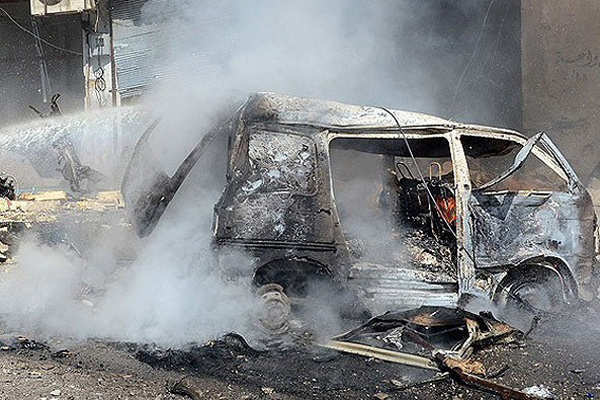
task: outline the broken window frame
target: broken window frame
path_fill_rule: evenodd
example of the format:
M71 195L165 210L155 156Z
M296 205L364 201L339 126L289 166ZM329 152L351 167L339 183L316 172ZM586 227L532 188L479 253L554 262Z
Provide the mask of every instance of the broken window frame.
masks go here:
M438 158L447 157L452 163L452 171L453 175L452 190L454 194L455 202L458 203L464 197L458 188L459 183L465 179L465 175L460 171L464 169L461 165L461 161L465 166L467 161L461 158L461 154L457 154L455 141L450 132L444 131L437 131L434 133L427 129L407 129L408 132L399 134L388 131L359 131L355 133L329 132L324 148L326 149L329 166L329 181L332 198L335 198L333 176L332 153L333 141L341 139L353 141L370 141L375 140L400 142L401 146L405 146L406 141L421 140L430 140L435 139L443 141L447 147L448 155L434 154L420 155L420 153L411 147L415 159L424 158ZM361 150L360 146L352 147L349 146L348 149L379 155L397 157L412 158L407 149L406 155L391 151L387 152L372 151L376 145L369 150ZM462 232L462 219L459 206L456 204L455 209L456 217L454 229L450 227L454 232L456 239ZM421 171L420 166L411 161L411 167L420 172L415 178L420 181L421 174L423 177L428 176L428 171ZM339 214L337 208L337 202L334 201L334 207L339 220ZM439 218L445 218L440 213Z
M333 131L328 133L324 148L327 153L330 172L332 167L330 150L332 141L338 138L359 139L414 140L434 138L444 138L449 144L454 176L454 193L456 201L456 217L455 232L457 244L457 256L456 269L458 280L458 295L474 292L475 268L472 258L472 238L469 224L468 207L468 201L471 187L466 156L460 138L461 134L474 135L472 130L444 130L434 127L435 131L427 128L404 128L400 134L397 130L376 130L370 131L366 129L347 132ZM475 131L474 136L496 137L496 135ZM514 140L514 134L502 134L498 137L508 140ZM332 176L330 175L330 189L333 194L333 185ZM337 215L335 201L333 205Z
M418 130L406 129L404 135L387 132L375 132L365 131L357 133L350 133L330 131L327 138L326 147L329 160L331 158L330 150L332 146L332 142L339 139L362 141L376 140L391 141L396 141L401 142L404 146L404 136L409 140L421 140L442 139L448 143L449 157L452 155L451 146L451 141L446 132L442 133L430 133L425 130ZM402 155L391 152L388 153L362 150L358 148L352 148L357 151L363 151L374 154L389 155L400 157L410 158L409 154ZM442 157L429 155L425 156L420 156L415 153L415 158L423 157L431 158Z
M538 138L535 139L537 135L529 139L524 137L516 136L515 134L495 133L476 130L472 131L468 130L463 130L459 132L458 141L466 155L466 152L462 143L462 137L467 136L475 138L503 140L516 143L521 146L522 151L530 140L534 140L535 142L519 167L504 176L494 184L498 183L507 178L519 169L525 163L527 158L532 154L537 157L540 161L558 175L562 179L566 182L568 191L572 191L578 184L579 181L574 171L569 167L567 162L550 140L545 133L540 133ZM486 191L491 185L488 183L477 188L473 188L469 178L469 185L473 191L479 191L485 194L512 192L512 190ZM538 190L533 189L516 191L513 192L537 192ZM514 162L505 172L499 175L505 175L507 171L514 167ZM469 172L470 179L470 168L467 168ZM496 180L495 177L492 181Z
M522 167L527 160L532 151L534 146L537 144L541 137L542 133L539 133L528 140L526 144L521 148L514 158L513 163L505 170L487 182L477 188L472 190L484 191L501 182L506 179Z
M299 133L285 132L281 132L274 129L268 129L260 127L253 127L248 130L246 144L244 150L245 154L244 159L243 171L241 173L242 181L246 181L255 174L258 174L263 181L264 188L260 187L254 190L246 192L246 196L273 194L276 193L286 193L295 196L312 197L316 196L318 192L319 172L318 147L313 137ZM292 137L300 143L300 141L305 142L306 149L310 154L309 160L311 170L307 182L307 187L304 191L300 188L292 188L291 185L282 185L278 188L269 187L270 182L265 182L265 174L256 168L260 165L260 159L251 157L250 154L253 137L267 136L266 135L276 136L271 139L277 143L277 136Z

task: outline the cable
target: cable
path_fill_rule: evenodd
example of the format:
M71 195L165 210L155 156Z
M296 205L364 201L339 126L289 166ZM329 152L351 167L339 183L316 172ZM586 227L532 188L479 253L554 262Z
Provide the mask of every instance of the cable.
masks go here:
M53 44L42 38L26 28L13 18L4 8L0 7L0 11L2 11L8 18L12 22L20 29L48 46L57 50L63 52L79 56L83 56L83 54L78 52L63 48Z
M443 220L455 239L457 239L457 236L454 230L446 219L445 219L441 210L429 188L415 158L405 133L396 117L392 112L387 109L383 107L379 107L391 116L394 120L403 138L412 160L419 175L419 177L425 188L440 217ZM469 253L465 251L469 256ZM474 259L471 260L474 262Z
M500 40L502 36L504 25L507 19L508 12L513 0L506 1L506 6L503 14L503 18L500 25L492 51L488 53L487 57L480 68L478 73L478 77L482 76L483 72L482 72L486 67L488 63L488 60L492 59L495 57Z
M103 55L103 51L102 51L104 44L103 38L96 32L96 37L98 56L97 55L98 64L98 68L94 71L94 75L95 79L94 86L99 106L102 107L103 105L103 98L102 94L106 89L107 86L104 77L105 72L101 64Z
M479 47L491 10L496 0L491 0L484 18L477 40L472 54L465 68L460 76L454 91L448 111L448 115L452 115L454 105L459 89L464 78L474 59Z

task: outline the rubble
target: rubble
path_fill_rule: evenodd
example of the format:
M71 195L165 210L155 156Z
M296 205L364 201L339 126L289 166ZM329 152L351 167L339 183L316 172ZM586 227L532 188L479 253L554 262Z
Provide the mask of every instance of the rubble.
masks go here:
M167 389L170 393L178 395L185 396L193 400L199 400L203 397L201 393L196 390L184 377L178 381L173 384L167 384Z
M542 399L556 399L555 395L546 387L543 385L538 385L540 386L535 386L529 387L523 390L524 393L534 396L535 398Z
M422 307L418 309L398 312L390 312L373 318L361 326L334 338L333 343L324 343L325 347L339 347L341 343L361 344L372 349L373 353L368 353L372 357L376 349L383 350L393 348L389 350L391 354L413 356L428 359L429 363L421 363L424 368L440 369L435 363L436 359L449 359L448 363L454 366L463 368L469 372L478 371L482 374L486 373L482 366L474 362L468 361L475 347L487 343L511 340L518 331L506 324L498 321L489 315L477 315L458 309L452 309L440 307ZM388 339L390 332L402 332L399 338L401 346L396 343L391 344ZM403 362L399 357L395 362Z
M449 375L464 384L477 386L497 393L505 399L519 399L554 398L542 396L543 388L530 388L520 391L486 377L486 369L482 363L471 358L475 349L501 341L505 342L519 331L486 315L476 315L460 310L443 308L423 307L419 309L385 314L374 318L358 328L337 337L321 346L344 352L410 366L439 371L448 371ZM386 340L390 332L401 332L402 346ZM415 384L405 386L399 383L391 382L396 386L403 388L415 386ZM440 377L424 380L430 382L438 381ZM503 371L493 374L497 378ZM394 346L394 350L385 349ZM407 349L401 352L396 349Z

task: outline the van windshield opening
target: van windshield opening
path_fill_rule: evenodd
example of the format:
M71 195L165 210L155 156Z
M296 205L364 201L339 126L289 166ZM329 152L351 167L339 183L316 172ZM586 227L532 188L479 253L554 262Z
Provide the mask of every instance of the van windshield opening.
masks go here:
M461 139L467 159L472 187L476 189L486 184L509 169L513 163L517 154L523 149L522 145L514 141L465 135ZM567 191L568 182L556 173L550 166L546 164L532 152L528 156L520 167L504 179L487 188L482 192L513 191L550 191L563 192Z

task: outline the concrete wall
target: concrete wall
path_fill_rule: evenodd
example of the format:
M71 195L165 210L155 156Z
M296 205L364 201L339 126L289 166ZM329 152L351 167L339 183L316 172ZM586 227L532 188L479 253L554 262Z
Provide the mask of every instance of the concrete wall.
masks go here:
M20 29L0 11L0 127L38 117L28 107L29 103L42 111L47 111L49 105L43 102L39 57L32 37ZM44 45L45 58L52 91L62 93L59 103L65 113L74 112L83 109L83 76L82 57L56 50ZM38 19L40 36L57 46L81 53L82 49L81 16L77 15L51 16ZM32 29L29 13L29 1L0 4L15 20L29 30Z
M573 165L584 182L588 183L595 168L600 161L600 50L600 1L594 0L522 0L522 56L524 117L524 130L529 136L542 129L550 135ZM600 178L599 167L593 174Z

